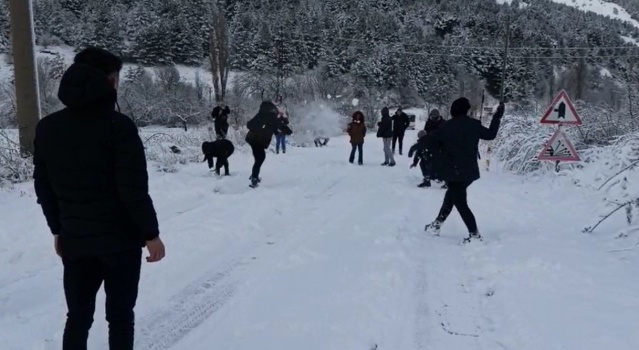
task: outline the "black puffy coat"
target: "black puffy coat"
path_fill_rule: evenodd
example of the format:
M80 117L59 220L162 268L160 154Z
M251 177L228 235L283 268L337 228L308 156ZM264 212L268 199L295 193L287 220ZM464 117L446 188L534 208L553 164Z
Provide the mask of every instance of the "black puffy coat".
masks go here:
M445 121L442 117L439 117L435 118L429 118L425 124L425 126L424 130L429 134L438 129L445 123Z
M202 145L202 151L205 157L204 160L208 157L215 157L213 158L223 157L227 158L231 156L234 152L234 147L233 143L229 140L225 139L221 139L213 142L204 141Z
M400 114L396 114L392 117L393 125L393 135L395 136L399 136L404 135L406 130L407 130L410 125L410 119L406 113L402 112L398 113Z
M391 116L390 116L388 108L384 107L381 112L382 116L382 120L378 123L378 127L377 138L393 138L393 124Z
M293 134L291 130L278 116L278 111L276 106L272 102L265 101L261 105L257 115L247 123L248 132L245 140L250 146L268 148L272 141L272 137L276 131L280 130L287 135Z
M135 125L128 117L115 111L116 92L103 73L83 64L73 64L65 73L61 81L58 96L66 108L43 118L38 124L34 144L34 184L37 197L52 233L59 236L62 254L66 256L94 256L141 248L145 242L158 236L159 232L155 209L148 191L148 175L144 148Z
M428 149L432 154L433 169L440 179L451 182L464 181L474 181L480 178L480 174L477 159L479 140L491 140L495 139L498 131L503 113L503 108L499 108L493 117L489 129L482 126L480 121L466 116L457 116L445 122L440 128L428 135L419 139L420 147Z

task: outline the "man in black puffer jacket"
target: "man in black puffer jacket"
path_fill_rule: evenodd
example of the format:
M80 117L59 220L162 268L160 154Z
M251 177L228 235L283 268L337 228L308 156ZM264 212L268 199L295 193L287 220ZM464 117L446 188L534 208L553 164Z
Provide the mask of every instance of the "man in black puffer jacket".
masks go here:
M63 282L68 310L63 339L63 349L86 349L89 330L93 321L96 293L104 282L106 297L106 318L109 323L109 349L133 350L134 330L134 308L137 298L141 266L142 248L146 245L149 251L148 263L160 261L165 255L164 246L159 237L158 219L148 190L148 177L144 148L135 125L128 117L115 111L118 83L122 60L105 50L88 48L76 55L73 65L66 71L61 81L58 96L66 108L41 119L36 130L34 160L34 183L36 194L54 238L54 246L64 265Z
M403 143L405 132L410 125L410 119L407 114L403 112L403 111L400 107L392 118L393 122L393 129L392 150L393 154L395 153L396 145L399 140L399 155L402 155L403 147Z
M480 174L477 159L479 140L492 140L496 137L504 111L504 106L502 102L493 117L489 129L483 127L480 121L470 118L467 114L471 107L469 101L465 98L461 98L453 102L451 109L452 119L442 124L440 128L419 140L420 147L430 150L433 156L433 169L440 179L446 181L448 188L438 218L431 224L426 226L426 230L438 235L441 226L450 214L453 208L456 207L469 231L469 236L466 241L476 238L481 239L474 216L467 203L467 189L472 183L480 178Z

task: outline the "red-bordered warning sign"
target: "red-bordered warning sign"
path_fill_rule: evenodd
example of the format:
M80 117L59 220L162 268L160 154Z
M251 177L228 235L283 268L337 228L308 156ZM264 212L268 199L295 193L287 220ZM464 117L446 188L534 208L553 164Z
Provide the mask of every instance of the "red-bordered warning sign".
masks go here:
M539 160L554 161L580 161L580 158L574 147L565 134L561 130L557 130L555 133L546 144L544 148L538 157Z
M566 91L562 90L556 97L542 118L540 123L545 124L554 124L577 125L581 125L582 121L576 110Z

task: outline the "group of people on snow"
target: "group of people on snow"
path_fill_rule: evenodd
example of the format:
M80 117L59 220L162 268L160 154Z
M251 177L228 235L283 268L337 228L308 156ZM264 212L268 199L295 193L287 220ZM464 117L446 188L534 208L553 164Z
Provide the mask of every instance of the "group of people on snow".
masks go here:
M34 144L34 185L37 198L53 237L53 245L63 264L63 283L68 311L63 337L63 350L86 349L89 331L93 322L97 292L104 282L106 298L106 318L109 324L109 348L121 350L132 350L134 345L134 309L137 301L143 247L148 249L147 263L162 261L166 253L160 234L157 216L149 191L147 164L144 147L137 128L130 118L116 110L119 81L123 63L119 57L103 49L90 47L79 52L61 79L58 96L66 108L41 119L37 126ZM480 177L477 159L479 139L492 140L496 137L504 110L504 103L500 104L488 129L467 115L471 107L467 99L461 98L453 102L450 111L452 119L444 122L438 112L433 111L416 145L411 148L423 171L425 180L438 179L445 182L448 187L438 216L425 229L437 235L453 208L457 208L469 231L468 241L480 237L475 218L467 203L467 188ZM260 171L273 136L278 135L277 150L285 151L285 136L292 134L287 118L274 103L266 101L261 104L257 115L247 123L246 141L251 147L254 159L250 187L257 187L260 182ZM218 158L215 170L218 174L223 166L228 176L228 159L234 150L233 144L227 139L229 108L216 107L213 112L217 140L201 145L206 160L213 169L213 158ZM385 166L395 166L393 140L399 141L399 150L402 154L403 136L409 123L400 109L392 118L384 107L377 136L384 140ZM363 164L363 144L367 132L363 112L355 112L348 128L352 146L349 160L352 164L358 151L358 164Z
M431 181L442 183L446 192L442 206L436 219L426 226L425 230L439 236L440 229L454 208L458 210L469 232L469 236L463 241L467 242L473 239L481 239L474 216L467 203L467 188L480 177L477 159L479 153L478 148L479 140L492 140L496 137L505 108L504 104L500 103L488 129L481 122L467 115L471 108L470 102L465 97L453 101L450 110L451 120L445 121L437 109L431 111L424 128L418 132L418 141L410 148L408 156L414 158L410 168L414 168L419 164L424 180L417 187L431 187ZM399 141L399 154L401 155L404 134L409 125L408 116L399 109L391 118L388 107L381 109L381 119L378 123L377 137L382 138L385 160L382 166L395 166L394 153L395 140ZM352 147L349 162L353 164L356 151L359 151L358 164L363 165L363 147L366 130L363 113L357 110L352 116L352 120L347 129Z

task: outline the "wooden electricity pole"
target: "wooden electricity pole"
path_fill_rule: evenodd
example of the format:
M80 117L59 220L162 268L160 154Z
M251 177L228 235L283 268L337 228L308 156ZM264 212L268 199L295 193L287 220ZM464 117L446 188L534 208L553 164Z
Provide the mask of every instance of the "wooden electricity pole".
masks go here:
M505 102L505 89L506 85L507 73L508 54L510 42L511 24L510 13L507 18L506 34L505 39L503 56L502 69L502 81L501 85L500 98L501 102Z
M22 154L33 154L33 144L36 126L40 119L40 111L36 64L34 50L34 38L32 8L31 0L9 0L9 6L12 42L12 49L14 65L14 79L17 109L17 119L19 130L19 141Z

